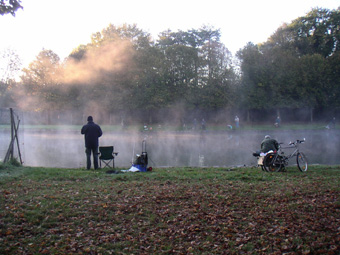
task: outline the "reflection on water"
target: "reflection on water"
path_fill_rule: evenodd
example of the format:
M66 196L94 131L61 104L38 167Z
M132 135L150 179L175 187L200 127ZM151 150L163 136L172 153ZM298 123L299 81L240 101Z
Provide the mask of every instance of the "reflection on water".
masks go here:
M240 131L228 131L215 133L211 132L165 132L143 133L113 132L106 132L100 139L100 145L104 146L113 145L119 154L116 158L115 163L116 167L122 168L129 167L134 159L135 154L140 154L142 150L142 140L146 139L146 148L149 158L149 165L154 167L167 166L229 166L256 165L256 159L252 156L252 152L259 149L260 143L267 133L280 142L287 144L291 141L306 138L306 143L301 145L301 151L305 153L310 164L340 164L338 153L340 138L340 133L336 130L284 131L277 130L269 132L259 131ZM25 130L19 138L24 164L28 166L36 166L72 168L85 167L85 156L84 139L80 132L72 131L33 131ZM2 130L0 134L1 143L0 148L0 157L2 160L8 147L10 132ZM295 165L295 159L291 159L290 163Z

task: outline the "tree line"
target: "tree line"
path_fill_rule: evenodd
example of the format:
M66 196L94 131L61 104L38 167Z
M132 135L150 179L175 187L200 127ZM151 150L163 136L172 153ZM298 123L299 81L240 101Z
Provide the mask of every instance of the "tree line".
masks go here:
M189 121L194 118L218 118L219 114L225 118L224 113L242 113L243 119L256 121L256 113L273 112L278 114L291 113L304 109L308 111L308 120L313 121L326 111L333 113L340 107L340 8L333 10L315 8L307 14L279 27L266 42L256 45L250 42L233 55L220 40L221 36L220 30L205 26L201 28L174 32L169 30L162 32L157 40L153 40L150 34L133 25L116 26L111 24L100 32L92 34L90 43L77 46L63 62L52 50L43 49L29 66L23 69L20 83L9 79L2 79L0 88L1 106L14 106L26 111L46 112L50 113L75 112L80 113L95 112L107 119L107 115L119 116L118 120L127 119L129 115L135 120L147 122L178 121Z

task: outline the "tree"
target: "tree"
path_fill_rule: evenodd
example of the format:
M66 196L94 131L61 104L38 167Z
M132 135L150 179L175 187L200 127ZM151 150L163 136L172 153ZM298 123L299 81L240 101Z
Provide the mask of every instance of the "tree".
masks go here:
M187 98L190 88L197 86L198 51L199 50L188 43L189 38L193 36L193 34L181 31L177 32L172 32L168 31L162 33L162 35L156 46L163 55L164 62L161 66L161 76L163 77L164 85L168 91L168 102L173 103L180 98L185 101L189 99Z
M231 103L230 98L232 98L230 87L231 87L235 76L231 66L231 55L227 48L220 42L220 31L205 26L200 29L193 29L186 32L184 31L172 32L168 30L162 33L159 40L156 45L163 52L165 60L164 71L164 78L166 85L169 89L172 103L183 102L188 109L213 109L222 108Z
M14 80L18 74L21 68L22 64L22 62L18 54L14 51L8 48L2 52L1 57L2 59L0 67L0 80L6 83L11 80Z
M327 65L326 69L328 72L327 76L329 85L327 93L328 106L333 108L334 109L339 109L340 107L340 72L337 70L340 70L340 51L337 51L337 52L328 58L326 64Z
M264 74L264 62L265 62L263 54L259 50L258 46L254 45L255 44L249 42L244 48L237 52L237 56L241 61L242 81L242 85L239 92L242 96L239 103L241 107L248 109L263 109L269 106L267 98L269 96L267 92L266 86L266 80Z
M35 60L29 64L29 67L23 69L24 74L23 79L27 79L28 78L38 86L42 87L50 85L55 83L58 71L60 60L59 56L51 50L47 50L43 49L37 56Z
M238 53L241 63L242 78L243 106L252 109L289 109L308 107L311 114L310 119L313 120L313 113L314 109L321 110L325 108L329 109L337 105L339 76L337 69L338 67L339 45L340 33L339 35L340 17L339 10L332 10L320 9L314 9L304 17L299 17L290 24L285 24L278 29L266 42L257 46L249 44Z
M82 90L73 89L81 94L77 97L83 104L90 101L97 105L98 108L108 110L112 113L116 113L122 115L129 111L148 108L153 104L151 98L145 98L150 86L154 86L148 82L155 80L154 62L158 51L153 49L151 44L150 35L141 30L135 25L125 25L118 27L111 24L100 32L94 33L91 38L91 42L85 46L83 44L71 53L65 65L65 69L70 69L73 74L80 73L82 74L71 82L69 86L82 86Z
M227 48L220 42L220 31L209 27L203 27L198 33L202 46L199 52L201 66L199 70L200 79L202 86L200 92L202 100L202 108L208 108L206 109L216 110L231 106L234 101L235 96L232 89L231 89L234 84L234 71L232 67L231 54Z
M313 55L308 55L304 56L299 60L299 64L298 66L299 70L299 74L296 78L298 85L296 89L296 93L300 96L299 100L306 106L311 110L311 115L310 120L313 121L313 109L320 109L328 106L328 96L331 90L329 81L328 83L329 76L327 68L326 59L318 53Z
M300 56L308 54L319 54L325 57L329 56L340 49L340 32L339 28L340 24L340 9L331 11L331 10L320 8L315 8L305 16L297 18L290 24L285 24L278 29L266 42L267 46L284 48L294 51Z
M16 79L19 73L22 64L21 60L16 52L10 49L7 49L2 52L2 59L0 67L0 96L1 102L0 107L10 107L13 103L13 94L15 93L16 85Z
M23 7L21 5L21 0L0 0L0 14L2 15L9 14L13 14L11 15L15 16L15 12L19 9L23 9Z
M35 60L29 64L29 67L23 69L23 74L21 77L24 90L29 100L30 104L21 105L24 107L28 107L32 110L51 110L64 105L63 97L62 92L60 80L60 57L51 50L47 50L43 49L37 56ZM25 100L19 103L27 102Z

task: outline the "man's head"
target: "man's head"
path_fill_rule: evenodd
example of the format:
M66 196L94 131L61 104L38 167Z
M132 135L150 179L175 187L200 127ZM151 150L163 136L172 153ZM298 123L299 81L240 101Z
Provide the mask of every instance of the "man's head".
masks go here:
M267 136L266 134L265 139L270 139L271 138L268 134Z
M93 117L92 116L88 116L87 121L93 121Z

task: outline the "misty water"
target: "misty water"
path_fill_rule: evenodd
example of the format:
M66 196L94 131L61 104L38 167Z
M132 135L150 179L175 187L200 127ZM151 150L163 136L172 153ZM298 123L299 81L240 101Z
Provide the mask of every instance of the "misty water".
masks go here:
M183 132L105 132L100 139L100 146L114 146L114 150L119 153L115 160L115 167L122 169L128 169L137 154L142 154L142 141L145 140L146 148L149 158L149 166L156 167L202 166L211 167L218 166L222 167L245 166L251 166L256 165L256 159L252 156L252 152L259 149L260 143L267 134L286 145L291 141L305 138L306 142L300 146L300 151L304 152L310 164L340 164L339 150L340 132L336 130L327 130L289 131L285 130L261 131L232 130L234 131L216 132L209 131L204 133L191 131ZM53 131L49 130L24 130L20 132L19 143L24 165L29 166L72 168L84 168L86 163L84 139L80 131L68 130ZM2 162L9 144L10 130L0 130L0 159ZM290 165L295 165L295 158L290 160ZM287 149L287 153L292 152L291 148Z

